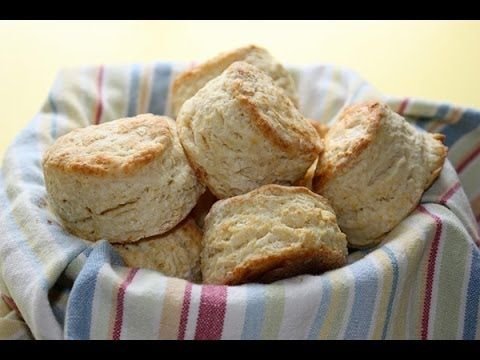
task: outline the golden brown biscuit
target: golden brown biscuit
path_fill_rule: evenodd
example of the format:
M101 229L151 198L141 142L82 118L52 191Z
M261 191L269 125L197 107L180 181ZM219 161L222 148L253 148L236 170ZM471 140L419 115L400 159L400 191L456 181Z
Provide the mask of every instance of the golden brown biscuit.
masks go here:
M127 266L131 267L148 269L158 271L168 276L181 278L187 280L198 283L201 283L200 259L200 255L202 243L202 234L200 230L189 216L188 218L172 229L161 235L150 237L134 243L128 244L115 244L114 247L120 254Z
M310 122L317 132L319 136L323 139L324 139L329 129L328 125L321 123L318 121L311 119L309 119Z
M248 192L262 185L273 183L290 185L301 179L309 167L323 150L323 143L313 127L298 111L283 91L273 84L272 79L255 67L244 62L235 62L223 74L211 81L184 104L177 118L177 124L180 140L191 163L202 183L206 184L213 194L220 199Z
M278 62L272 57L268 51L263 48L252 45L236 49L232 51L222 53L211 59L190 69L185 71L177 76L172 84L171 93L171 110L173 117L177 116L183 103L194 95L209 81L218 76L230 65L234 62L239 61L244 61L257 67L271 77L276 85L283 89L295 105L299 105L296 93L296 87L293 79L289 72Z
M290 187L275 185L266 185L246 194L219 201L215 203L206 218L201 259L202 274L205 283L233 285L249 282L270 282L284 278L306 273L315 274L345 265L347 253L347 244L345 236L338 227L335 214L326 199L302 187Z
M75 235L91 241L106 239L112 242L129 242L168 231L186 217L204 191L204 187L198 181L186 158L177 136L174 122L169 118L145 114L75 130L59 138L47 151L43 160L43 167L46 186L52 208L67 229Z
M441 171L448 150L442 143L443 135L426 133L416 129L402 117L391 110L387 105L374 101L370 101L347 107L331 127L325 139L326 152L319 161L313 185L315 191L329 199L337 215L340 227L347 235L347 239L351 247L365 247L377 244L381 236L392 229L416 207L424 191L434 181Z

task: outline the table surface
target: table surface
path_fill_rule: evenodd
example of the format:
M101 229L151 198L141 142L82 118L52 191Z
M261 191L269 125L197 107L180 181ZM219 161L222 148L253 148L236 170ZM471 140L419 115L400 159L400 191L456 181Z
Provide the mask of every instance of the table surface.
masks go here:
M480 108L480 21L216 21L0 21L0 122L0 159L18 131L26 125L42 105L59 68L89 64L147 62L158 60L187 61L205 59L221 51L252 43L264 46L281 61L300 64L313 63L329 63L347 66L355 70L385 94L420 97Z

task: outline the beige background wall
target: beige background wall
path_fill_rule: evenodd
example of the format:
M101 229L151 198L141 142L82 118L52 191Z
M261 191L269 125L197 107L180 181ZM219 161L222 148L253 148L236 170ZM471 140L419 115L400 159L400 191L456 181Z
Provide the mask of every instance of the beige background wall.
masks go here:
M0 158L15 135L38 111L58 70L63 67L87 64L110 63L147 62L157 60L203 60L221 51L250 43L266 46L281 61L292 63L335 63L353 68L382 91L393 95L414 96L446 101L480 108L480 21L184 21L0 21Z

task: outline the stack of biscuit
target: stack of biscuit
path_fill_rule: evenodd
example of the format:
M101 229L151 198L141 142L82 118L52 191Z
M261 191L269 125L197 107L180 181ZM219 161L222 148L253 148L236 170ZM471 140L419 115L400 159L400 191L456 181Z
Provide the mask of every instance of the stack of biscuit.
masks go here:
M90 241L105 239L112 243L128 266L150 269L198 283L236 285L251 282L266 283L301 274L317 274L346 265L348 248L372 247L416 207L423 192L440 173L447 154L440 135L421 132L380 102L369 102L347 107L330 128L306 117L300 112L294 82L288 71L264 49L252 45L220 55L177 76L171 88L171 113L176 121L164 116L145 114L75 130L59 138L44 155L43 168L50 206L65 228L75 235Z

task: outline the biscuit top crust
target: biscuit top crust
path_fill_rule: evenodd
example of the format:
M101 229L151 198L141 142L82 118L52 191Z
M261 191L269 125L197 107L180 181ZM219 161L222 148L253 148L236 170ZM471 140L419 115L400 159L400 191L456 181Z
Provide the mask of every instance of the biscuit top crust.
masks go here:
M264 49L254 45L250 45L230 51L221 53L199 65L195 66L191 69L180 74L176 77L172 85L174 89L178 88L187 79L191 81L198 78L203 77L207 73L220 73L233 62L242 60L248 54L252 52L257 52L262 54L268 54L268 52Z
M302 197L306 196L320 204L322 208L333 215L323 220L336 224L336 219L334 211L326 198L309 190L308 188L295 186L286 186L274 184L265 185L247 193L218 201L214 203L204 222L211 221L207 220L221 215L228 216L240 211L256 212L254 205L261 207L266 207L270 206L264 202L257 202L261 195L270 198L278 198L281 204L283 199L285 201L299 201L299 204L302 204ZM272 211L278 208L274 207Z
M91 125L87 127L76 129L61 137L48 149L43 158L43 166L65 172L101 177L131 175L163 154L172 146L173 137L176 136L175 123L170 118L149 114L144 114L133 117L120 119L98 125Z
M255 45L248 45L231 51L223 52L212 58L178 75L174 80L172 84L172 94L175 94L172 105L174 114L177 115L183 102L192 96L210 80L220 75L228 66L237 61L245 61L256 66L267 72L277 85L283 88L296 106L298 102L294 81L289 72L278 62L273 57L266 49Z
M233 98L238 101L249 115L253 123L270 141L286 151L313 153L318 154L323 151L323 142L312 125L296 108L288 96L279 88L273 84L269 76L254 66L240 61L234 63L228 67L223 74L224 79L223 86L228 89Z
M386 105L376 101L367 101L355 105L349 106L343 110L338 119L330 128L324 139L326 149L328 149L319 163L316 172L316 176L320 175L316 188L319 187L327 182L334 174L338 175L355 164L361 154L372 142L380 128L382 123L388 114L389 110Z

